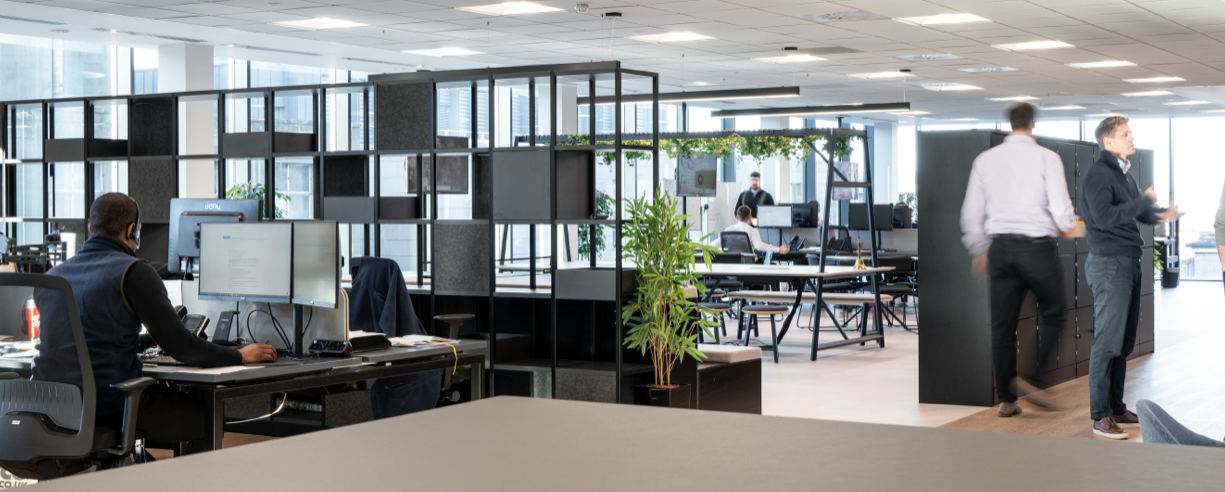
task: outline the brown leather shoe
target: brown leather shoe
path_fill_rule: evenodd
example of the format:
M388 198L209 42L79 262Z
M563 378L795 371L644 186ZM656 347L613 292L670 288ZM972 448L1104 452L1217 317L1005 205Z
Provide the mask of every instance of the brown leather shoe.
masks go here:
M1139 422L1138 417L1133 411L1128 411L1123 414L1114 416L1113 418L1120 427L1127 428L1134 428L1139 427Z
M1008 418L1014 415L1018 415L1022 413L1022 410L1018 402L1002 402L999 407L998 416L1002 418Z
M1120 427L1118 425L1113 417L1108 417L1094 422L1093 427L1093 432L1095 435L1110 439L1119 440L1123 440L1128 438L1129 434Z

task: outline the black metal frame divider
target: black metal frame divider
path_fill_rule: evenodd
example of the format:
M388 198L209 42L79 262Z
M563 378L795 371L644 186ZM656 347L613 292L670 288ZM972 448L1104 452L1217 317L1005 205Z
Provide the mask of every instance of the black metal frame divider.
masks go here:
M22 164L42 164L42 217L16 218L16 181L9 164L5 166L1 215L6 223L5 233L16 233L16 222L42 222L44 234L51 231L52 224L74 222L83 230L86 217L53 217L51 207L54 196L48 179L52 170L45 151L45 143L54 137L54 105L80 102L86 110L83 149L87 187L84 191L87 211L94 194L93 161L166 160L176 183L180 180L177 171L179 162L194 160L213 160L215 168L217 198L226 198L227 158L264 159L265 197L276 197L275 163L278 157L309 157L313 159L315 181L312 185L314 216L328 219L331 212L324 194L324 181L330 177L327 170L328 157L365 156L366 169L372 173L364 197L373 201L374 216L364 224L365 252L381 255L381 226L395 224L415 225L417 232L417 292L429 289L429 319L438 311L437 277L425 286L426 265L432 263L429 274L433 275L438 237L435 227L440 224L438 206L438 149L435 141L438 134L438 83L470 82L471 112L471 138L468 149L443 149L450 153L468 153L472 158L472 170L476 168L476 155L487 155L491 177L498 154L507 152L497 146L496 91L499 81L526 78L533 90L537 80L549 80L550 91L549 180L551 193L548 220L501 220L494 216L494 185L488 186L489 217L461 222L489 224L488 291L457 293L464 296L488 296L490 349L491 362L497 360L497 326L495 312L495 297L518 297L550 300L550 323L552 394L557 396L558 348L557 284L558 253L557 249L558 225L587 225L593 245L598 226L615 226L615 256L620 260L623 221L621 204L624 198L623 153L627 148L622 137L622 74L651 79L653 125L652 144L646 148L632 146L638 150L652 150L654 189L659 187L659 139L658 74L622 68L619 61L606 62L490 68L485 69L372 75L367 82L248 88L170 93L13 101L0 101L0 113L4 131L0 131L0 145L14 158L18 158L17 118L19 107L37 105L41 108L40 140L44 143L43 154L36 158L21 159ZM591 185L594 192L596 152L616 152L615 184L616 217L599 220L558 220L557 189L558 149L590 152ZM531 240L534 249L536 227L547 224L550 228L550 289L547 295L536 288L536 275L532 272L528 290L500 292L497 286L494 227L499 223L531 225ZM558 147L558 76L587 79L587 94L596 96L597 78L613 78L615 126L611 145L598 143L596 139L596 102L594 96L587 99L590 145ZM428 85L431 99L428 116L429 147L416 149L393 149L381 142L375 132L381 118L405 117L401 115L380 115L377 103L381 87L414 83ZM379 214L381 158L384 154L416 156L416 188L407 192L415 193L417 208L416 219L382 219ZM278 152L275 109L277 94L303 95L307 93L312 97L312 148L307 151ZM342 94L362 93L362 141L360 150L335 150L327 148L328 124L327 97L330 90ZM89 146L95 139L91 106L96 101L122 101L128 105L127 125L128 139L126 156L93 157ZM211 99L216 105L214 128L216 135L215 154L183 154L179 139L179 104ZM133 137L136 132L133 107L138 101L169 100L169 118L155 123L165 126L170 139L171 153L166 155L133 155ZM241 149L237 139L227 139L230 117L226 101L245 95L264 98L264 150L258 155ZM622 402L621 383L624 377L622 338L624 333L619 309L614 322L616 340L615 359L616 401ZM488 146L479 148L478 88L483 80L488 90ZM622 305L623 265L619 260L615 267L614 292L608 300ZM536 91L530 90L531 101L528 117L532 147L536 148L535 130L537 126ZM430 197L425 201L422 159L429 155L430 169ZM264 219L276 220L276 199L265 199ZM333 124L339 127L352 118L351 110L347 115L333 115ZM496 371L491 371L488 381L492 390ZM168 219L150 219L146 223L168 223ZM590 270L595 271L596 261L593 253L590 259ZM246 133L255 133L248 122ZM247 106L246 117L250 119L251 108ZM537 266L534 253L530 266ZM413 119L419 122L420 114L413 114ZM475 199L476 189L469 191ZM235 153L254 154L240 156Z

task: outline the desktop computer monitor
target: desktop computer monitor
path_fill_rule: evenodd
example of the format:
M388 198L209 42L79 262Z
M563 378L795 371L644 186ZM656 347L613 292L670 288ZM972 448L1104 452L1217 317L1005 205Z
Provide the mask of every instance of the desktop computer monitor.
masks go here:
M260 217L259 208L261 202L257 199L234 200L222 199L171 199L170 206L168 248L168 270L177 273L182 271L182 260L198 259L200 255L200 225L204 223L223 222L258 222Z
M850 203L849 208L848 229L863 231L869 229L869 224L867 212L868 208L867 204L861 203ZM876 204L872 206L873 220L876 231L892 230L893 218L893 205L889 204Z
M326 221L324 222L294 222L293 227L293 258L292 303L316 307L334 308L337 306L340 281L339 242L339 231L337 222Z
M759 205L757 216L757 227L764 227L787 228L792 226L792 206L771 206Z
M221 222L201 223L199 298L205 300L287 303L291 302L293 224L288 222L243 223Z
M799 228L815 228L820 218L818 211L820 205L817 203L797 203L790 204L792 216L792 227Z

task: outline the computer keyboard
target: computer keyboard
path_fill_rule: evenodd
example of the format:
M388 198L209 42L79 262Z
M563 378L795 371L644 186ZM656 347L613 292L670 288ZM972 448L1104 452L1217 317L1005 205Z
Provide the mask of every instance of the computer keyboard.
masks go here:
M170 356L164 355L159 355L155 356L149 356L141 357L142 363L147 364L177 366L181 366L185 364Z

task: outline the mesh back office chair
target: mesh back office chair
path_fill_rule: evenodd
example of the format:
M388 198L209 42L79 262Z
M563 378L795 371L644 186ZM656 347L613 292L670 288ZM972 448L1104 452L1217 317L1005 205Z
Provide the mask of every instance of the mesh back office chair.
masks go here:
M756 254L748 234L741 231L725 231L720 233L720 242L724 253L741 253Z
M95 426L97 390L83 331L72 290L66 279L57 276L20 273L0 273L0 287L32 287L49 291L45 295L63 295L67 309L76 350L76 360L56 362L78 364L81 377L80 386L59 382L18 379L15 373L0 373L0 466L20 478L46 480L78 473L96 465L101 469L120 466L135 447L138 403L143 390L155 382L152 378L143 377L112 384L125 398L123 420L120 428Z

